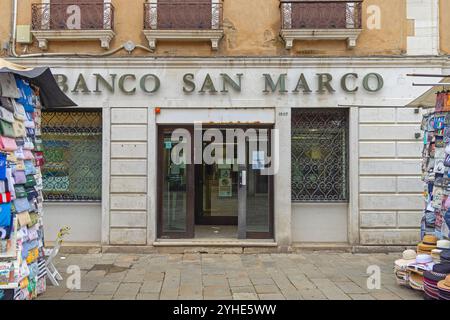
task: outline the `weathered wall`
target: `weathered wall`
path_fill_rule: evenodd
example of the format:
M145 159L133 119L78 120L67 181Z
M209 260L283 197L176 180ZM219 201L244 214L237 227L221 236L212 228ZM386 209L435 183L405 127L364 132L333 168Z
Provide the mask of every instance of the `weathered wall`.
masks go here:
M450 11L450 1L446 0L440 0L440 38L441 54L449 54L450 52L450 19L448 18L448 14Z
M3 43L9 39L11 27L11 1L7 0L0 0L0 53L0 57L5 55L5 51L1 49L3 47Z
M226 55L237 56L284 55L288 56L323 55L355 56L362 55L398 55L406 52L406 41L408 30L408 23L406 17L406 0L365 0L363 7L363 31L360 36L355 49L351 50L347 48L345 41L296 41L292 50L286 50L283 41L279 36L280 26L280 19L279 0L225 0L223 4L224 12L224 37L217 52L212 51L209 42L159 42L155 53L149 53L138 48L133 54L137 56L148 55L167 56L222 56ZM115 28L116 36L111 43L111 48L115 48L129 40L147 46L147 41L142 32L143 26L143 0L112 0L115 10ZM98 41L86 42L57 42L51 41L48 52L104 53ZM11 0L1 0L0 21L0 42L8 39L10 26L11 6ZM36 0L20 0L19 6L18 24L31 24L31 4ZM379 6L381 10L381 28L369 29L367 23L370 19L373 5ZM25 47L21 45L17 45L17 51L22 52L25 48L28 53L38 53L42 52L35 41L32 46ZM448 9L449 3L441 4L442 10ZM450 38L447 34L445 45L449 47ZM124 50L115 55L128 55Z

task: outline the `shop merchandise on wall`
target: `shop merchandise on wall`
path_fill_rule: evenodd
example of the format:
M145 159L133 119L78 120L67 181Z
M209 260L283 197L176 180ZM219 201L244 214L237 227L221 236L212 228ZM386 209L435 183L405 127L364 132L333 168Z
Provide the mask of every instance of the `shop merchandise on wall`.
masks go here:
M42 221L43 209L42 179L41 168L43 164L43 154L41 136L41 105L39 88L29 83L26 79L11 73L0 73L0 300L29 300L35 298L46 290L46 271L44 253L43 225Z
M450 300L450 212L450 91L437 92L436 103L434 110L424 115L421 127L423 132L423 146L422 178L424 185L425 208L421 223L421 241L417 246L417 250L404 250L402 259L395 261L394 272L398 283L423 292L427 299L438 300Z

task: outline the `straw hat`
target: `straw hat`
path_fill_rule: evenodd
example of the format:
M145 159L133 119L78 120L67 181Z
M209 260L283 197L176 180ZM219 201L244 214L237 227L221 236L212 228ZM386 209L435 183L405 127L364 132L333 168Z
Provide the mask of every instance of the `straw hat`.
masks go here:
M425 235L421 243L418 244L418 251L427 252L431 252L431 250L436 248L436 245L438 240L436 236L432 235Z
M450 249L450 241L448 240L438 240L436 245L437 247L437 249Z
M448 275L447 275L445 279L438 282L438 288L441 290L450 292L450 274Z
M420 275L416 273L412 273L410 276L409 283L410 283L410 287L416 290L424 291L424 287L423 276Z
M402 252L402 259L399 259L395 261L395 266L401 268L405 268L410 264L415 262L417 254L416 253L414 250L409 249Z

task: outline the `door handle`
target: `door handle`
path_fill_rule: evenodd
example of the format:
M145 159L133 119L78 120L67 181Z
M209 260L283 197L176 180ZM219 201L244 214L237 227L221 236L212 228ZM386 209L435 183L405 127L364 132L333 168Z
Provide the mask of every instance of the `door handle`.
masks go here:
M242 186L246 186L246 170L242 170L240 175L241 177L240 185Z

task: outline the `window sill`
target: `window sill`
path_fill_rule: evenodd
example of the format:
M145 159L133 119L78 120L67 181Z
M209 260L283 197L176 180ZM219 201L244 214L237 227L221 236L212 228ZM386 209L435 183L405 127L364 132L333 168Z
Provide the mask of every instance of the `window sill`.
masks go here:
M213 50L218 50L218 44L220 40L223 36L223 30L219 29L211 29L207 30L142 30L147 39L149 43L149 47L152 49L156 49L156 44L158 40L170 40L193 41L211 41L211 45Z
M114 31L110 30L33 30L32 33L38 42L39 48L43 50L47 50L49 40L56 41L84 41L99 40L103 49L109 49L111 41L115 35Z
M355 47L357 39L361 33L362 29L282 29L280 33L281 37L285 40L286 49L291 49L293 46L293 41L296 40L346 40L348 48L351 49Z

